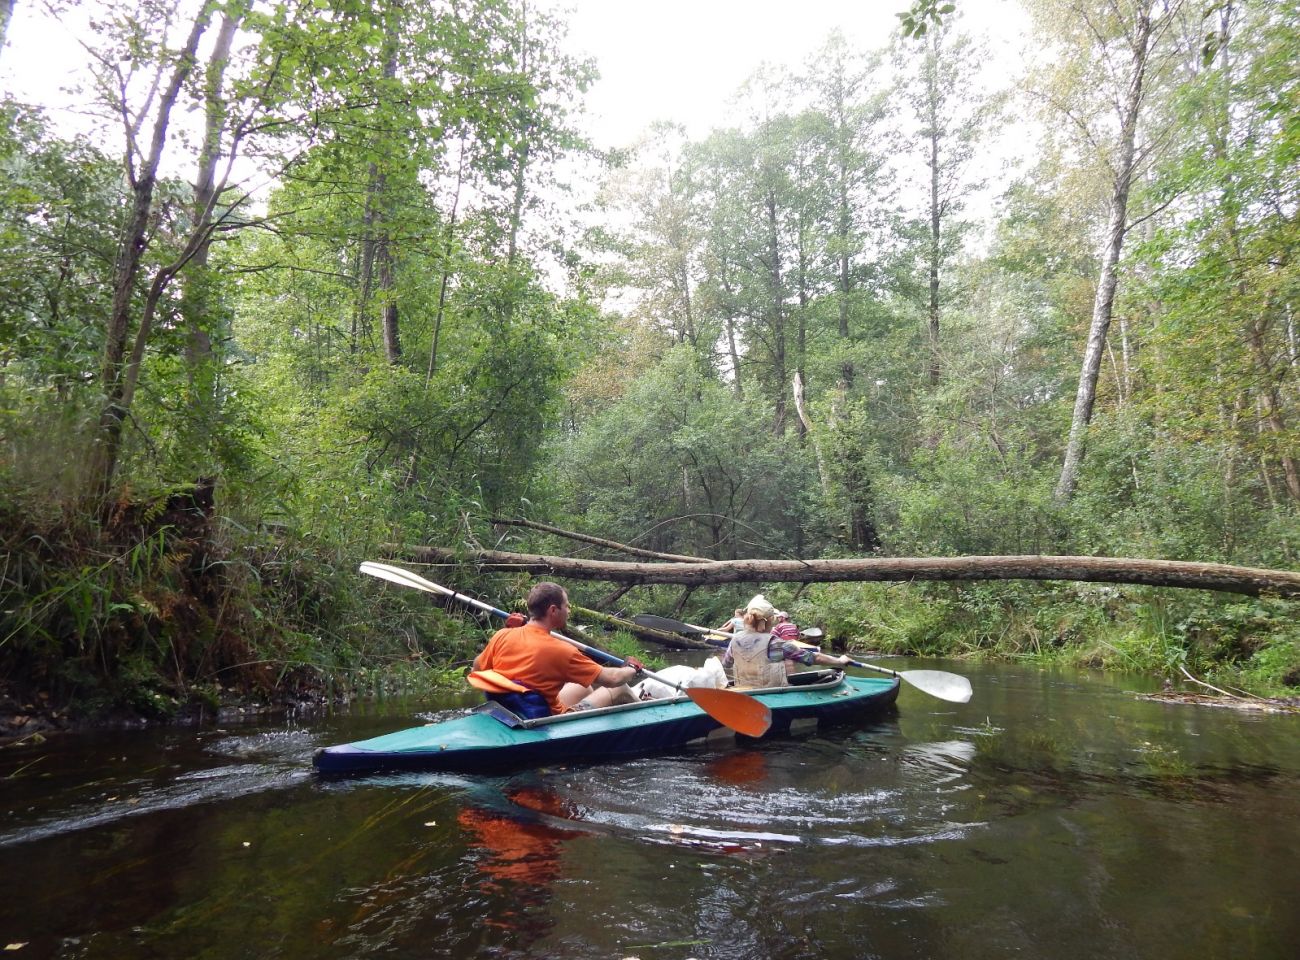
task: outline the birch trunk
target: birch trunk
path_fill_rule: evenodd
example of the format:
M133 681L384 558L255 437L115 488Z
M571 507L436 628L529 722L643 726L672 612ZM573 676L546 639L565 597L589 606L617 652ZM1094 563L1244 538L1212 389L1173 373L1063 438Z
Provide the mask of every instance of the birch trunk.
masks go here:
M786 378L785 318L782 291L782 281L776 196L774 190L770 189L766 192L765 203L768 236L769 280L771 287L769 310L771 319L773 366L773 378L782 386ZM786 404L784 390L777 391L773 423L773 433L778 436L785 433Z
M1136 134L1151 43L1151 20L1149 11L1145 7L1138 9L1136 31L1132 46L1134 60L1130 79L1121 110L1116 166L1112 169L1113 177L1108 226L1089 333L1082 364L1065 457L1054 496L1058 502L1068 501L1075 492L1086 443L1086 433L1092 419L1098 378L1118 285L1118 268L1127 231L1127 206L1136 164Z
M928 305L929 383L937 386L940 378L940 269L942 212L940 194L940 134L938 110L939 94L938 87L938 31L932 38L931 60L927 74L927 116L929 144L930 197L929 214L929 294Z
M796 411L805 435L810 439L814 450L823 496L828 504L833 502L829 475L822 452L819 438L813 433L813 426L806 412L804 404L804 389L800 374L796 371L792 384L792 390Z

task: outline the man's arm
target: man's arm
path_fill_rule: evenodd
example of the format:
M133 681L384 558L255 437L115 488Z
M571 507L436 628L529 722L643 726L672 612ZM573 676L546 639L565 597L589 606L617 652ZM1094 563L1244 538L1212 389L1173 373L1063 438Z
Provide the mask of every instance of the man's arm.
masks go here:
M597 688L604 687L616 687L633 682L640 670L632 665L622 667L602 667L600 673L590 686Z

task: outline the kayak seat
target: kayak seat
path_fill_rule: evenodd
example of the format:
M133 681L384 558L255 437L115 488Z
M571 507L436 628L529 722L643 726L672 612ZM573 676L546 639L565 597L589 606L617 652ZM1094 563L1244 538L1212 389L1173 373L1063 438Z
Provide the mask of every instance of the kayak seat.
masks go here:
M815 685L828 682L836 675L837 671L833 669L820 669L798 672L788 675L787 679L788 685L795 686Z
M489 700L500 704L516 715L526 720L535 719L552 715L549 706L544 697L538 691L526 690L522 692L486 692L485 696Z

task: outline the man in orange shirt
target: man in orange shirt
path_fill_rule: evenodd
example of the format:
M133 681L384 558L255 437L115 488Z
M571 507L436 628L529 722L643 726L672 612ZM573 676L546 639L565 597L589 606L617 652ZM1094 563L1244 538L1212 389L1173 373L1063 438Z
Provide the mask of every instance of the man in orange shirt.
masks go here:
M552 714L603 707L636 700L628 686L642 667L631 657L623 667L603 667L572 644L551 636L551 631L561 632L566 628L570 608L566 591L556 583L539 582L530 591L526 603L531 618L524 626L504 628L495 633L473 664L474 671L491 670L543 696Z

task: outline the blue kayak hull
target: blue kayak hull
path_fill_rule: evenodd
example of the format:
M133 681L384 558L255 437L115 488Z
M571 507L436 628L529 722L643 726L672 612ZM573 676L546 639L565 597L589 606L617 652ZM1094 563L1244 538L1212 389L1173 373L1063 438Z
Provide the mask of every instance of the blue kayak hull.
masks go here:
M402 770L486 772L576 760L606 759L672 749L708 736L723 726L685 696L525 721L494 703L487 703L467 715L366 740L318 750L313 760L317 771L330 774ZM746 692L763 702L772 712L772 725L765 737L787 733L794 722L811 720L831 724L858 722L883 712L895 703L900 686L897 678L868 678L849 676L833 671L817 671L800 677L815 682Z

